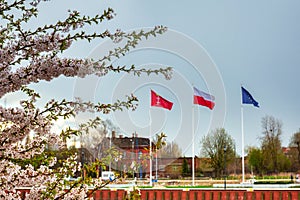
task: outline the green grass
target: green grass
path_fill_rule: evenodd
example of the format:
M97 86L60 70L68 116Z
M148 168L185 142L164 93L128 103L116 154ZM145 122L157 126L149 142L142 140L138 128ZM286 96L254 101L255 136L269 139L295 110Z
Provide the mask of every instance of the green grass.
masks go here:
M153 186L139 186L137 187L142 189L145 188L145 189L148 188L153 188Z
M260 180L256 182L253 183L256 184L291 184L295 182L290 181L274 181L264 180Z
M271 179L271 180L274 179L290 179L290 176L261 176L263 177L258 176L254 178L258 180Z
M289 188L300 188L300 186L292 186Z

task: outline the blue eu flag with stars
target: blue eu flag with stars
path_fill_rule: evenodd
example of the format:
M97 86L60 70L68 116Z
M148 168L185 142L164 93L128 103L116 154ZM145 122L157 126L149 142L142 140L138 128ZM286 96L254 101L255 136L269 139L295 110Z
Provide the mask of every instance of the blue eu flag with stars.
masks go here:
M242 103L245 104L252 104L256 107L259 107L259 104L252 96L245 88L241 87L242 91Z

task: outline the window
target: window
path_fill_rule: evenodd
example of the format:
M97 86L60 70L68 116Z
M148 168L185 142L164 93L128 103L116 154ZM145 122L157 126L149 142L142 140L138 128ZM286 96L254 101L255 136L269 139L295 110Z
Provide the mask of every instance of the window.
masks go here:
M178 167L176 166L172 166L172 170L176 172L177 170L178 172Z
M167 166L163 165L159 165L159 171L165 171L165 167Z

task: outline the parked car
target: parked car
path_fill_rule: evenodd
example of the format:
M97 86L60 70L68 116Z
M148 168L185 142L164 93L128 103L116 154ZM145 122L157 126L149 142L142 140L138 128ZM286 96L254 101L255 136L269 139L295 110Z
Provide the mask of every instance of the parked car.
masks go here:
M111 181L115 180L115 176L114 172L110 171L102 171L101 180L110 180Z
M73 181L79 181L77 180L81 179L81 177L77 177L77 178L69 176L64 178L66 179L65 180L72 182Z

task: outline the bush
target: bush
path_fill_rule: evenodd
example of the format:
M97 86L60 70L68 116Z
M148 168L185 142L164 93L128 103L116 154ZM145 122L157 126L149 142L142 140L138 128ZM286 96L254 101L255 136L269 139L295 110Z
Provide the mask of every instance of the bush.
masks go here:
M265 181L259 180L261 181L257 181L253 183L256 184L290 184L295 182L292 181L267 181L269 180Z

